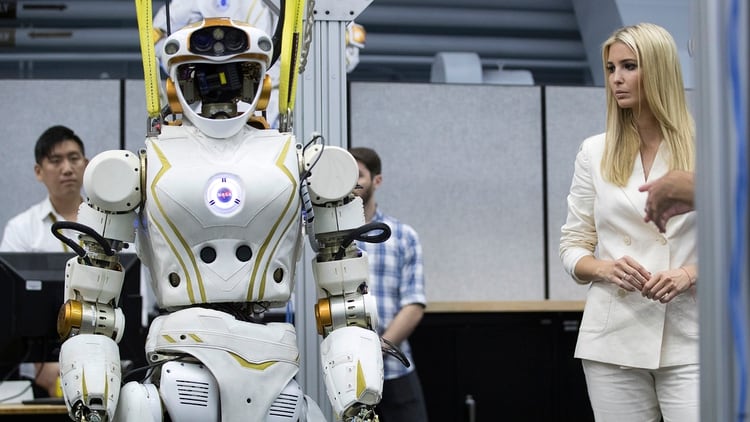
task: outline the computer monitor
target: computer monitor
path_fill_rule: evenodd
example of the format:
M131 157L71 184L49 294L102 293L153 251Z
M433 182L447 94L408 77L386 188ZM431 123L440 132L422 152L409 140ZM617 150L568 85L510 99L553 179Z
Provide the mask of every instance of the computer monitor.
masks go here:
M57 331L57 316L64 299L65 271L67 261L76 255L72 253L0 252L0 284L5 292L0 297L0 376L4 376L20 362L57 361L61 344ZM121 359L140 364L145 362L144 342L146 330L141 326L140 262L135 254L120 254L120 260L125 272L125 278L119 304L123 311L126 321L126 327L120 345Z

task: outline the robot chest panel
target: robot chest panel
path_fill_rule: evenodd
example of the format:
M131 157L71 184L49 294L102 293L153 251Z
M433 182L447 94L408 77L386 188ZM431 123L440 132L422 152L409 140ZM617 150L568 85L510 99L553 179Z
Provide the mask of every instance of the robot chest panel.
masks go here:
M296 202L297 188L296 154L289 142L247 141L235 144L221 145L221 148L211 148L199 142L184 140L153 143L149 152L147 194L153 201L151 210L187 224L194 224L203 228L232 226L237 227L247 227L255 218L276 218L292 209L290 205Z

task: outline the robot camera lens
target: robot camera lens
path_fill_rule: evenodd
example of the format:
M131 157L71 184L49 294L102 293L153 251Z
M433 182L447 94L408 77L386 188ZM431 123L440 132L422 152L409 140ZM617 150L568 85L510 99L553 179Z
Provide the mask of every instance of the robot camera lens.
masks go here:
M234 52L243 51L247 49L248 42L247 41L247 36L244 32L240 30L235 28L230 28L232 29L227 31L224 37L224 41L227 51Z
M218 41L214 43L213 47L213 51L215 55L220 55L224 53L226 49L224 43Z
M191 50L198 53L204 53L210 51L214 41L214 39L211 34L211 33L205 30L199 30L192 35L190 40L191 42Z
M265 37L262 38L258 40L258 45L260 49L267 52L271 50L272 46L272 44L271 40Z
M175 40L172 40L164 46L164 51L168 54L175 54L179 49L179 42Z
M214 39L218 40L222 40L224 37L224 29L220 27L217 27L213 29L212 34Z

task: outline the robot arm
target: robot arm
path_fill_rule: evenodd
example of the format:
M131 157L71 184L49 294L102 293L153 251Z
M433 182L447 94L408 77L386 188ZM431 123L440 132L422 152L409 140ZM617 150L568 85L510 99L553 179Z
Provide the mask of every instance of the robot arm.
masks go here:
M374 415L371 410L382 399L383 365L380 339L376 332L378 321L375 299L368 293L369 266L366 254L357 248L353 241L372 229L366 225L362 200L351 193L358 180L358 167L354 158L343 148L315 144L302 152L303 186L307 188L306 221L312 225L313 247L318 252L312 263L313 274L319 289L319 299L315 309L318 331L324 338L321 347L321 357L327 391L334 410L341 420L370 420ZM386 227L381 230L386 240L390 233Z
M79 256L70 259L66 266L65 300L58 317L58 331L63 341L60 357L62 387L70 417L76 420L113 420L120 389L120 360L117 345L123 334L125 325L124 314L117 306L124 278L124 272L116 253L135 240L134 224L136 216L135 210L142 202L141 176L142 166L139 157L127 151L108 151L95 156L88 165L84 177L84 188L88 199L79 208L77 223L64 222L66 226L81 231L81 245L75 245ZM59 225L53 225L53 231L59 237Z

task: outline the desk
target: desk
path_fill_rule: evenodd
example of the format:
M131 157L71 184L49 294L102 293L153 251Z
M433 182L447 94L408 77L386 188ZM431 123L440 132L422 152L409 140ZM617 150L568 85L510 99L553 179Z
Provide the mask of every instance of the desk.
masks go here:
M36 404L32 405L16 404L0 404L0 419L7 420L12 418L12 420L57 421L70 421L67 414L67 408L63 405L40 405Z

